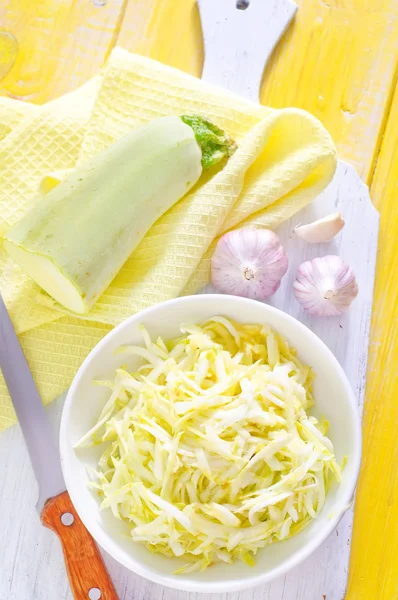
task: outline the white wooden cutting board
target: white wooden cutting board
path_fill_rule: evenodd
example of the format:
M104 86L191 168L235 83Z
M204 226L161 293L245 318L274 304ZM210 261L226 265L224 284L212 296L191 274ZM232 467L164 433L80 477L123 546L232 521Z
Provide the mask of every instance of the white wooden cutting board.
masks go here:
M362 412L378 233L378 215L371 203L367 187L363 184L353 168L340 161L334 179L325 191L308 207L277 231L289 256L290 266L279 291L271 300L271 304L289 313L311 328L331 349L344 368L358 399L358 411ZM37 488L19 427L14 427L0 436L0 586L0 600L72 600L65 573L61 548L55 535L41 526L35 508ZM293 17L298 7L289 0L251 0L247 10L237 10L235 0L198 0L201 14L205 49L204 79L257 102L264 67L274 47ZM106 561L121 600L343 600L347 581L353 513L349 511L345 516L334 533L312 556L286 576L267 585L237 593L207 595L174 591L149 582L131 573L106 556ZM292 285L298 265L305 260L328 254L338 254L354 269L359 285L359 295L350 311L341 318L317 319L306 316L292 296ZM339 210L347 222L341 234L327 245L309 245L296 238L293 232L294 225L307 222ZM63 398L49 406L49 413L57 433Z
M358 411L362 415L364 395L379 225L379 216L370 199L368 187L364 185L353 167L340 160L334 178L325 191L310 205L281 227L278 231L289 258L289 270L279 290L270 300L270 304L290 314L305 324L321 338L332 351L343 367L355 392L358 403ZM220 85L258 103L263 70L276 44L295 15L297 6L289 0L253 0L240 3L244 9L237 10L237 0L198 0L204 37L205 59L202 79ZM245 599L296 600L343 600L346 588L350 553L353 507L344 517L333 535L304 563L276 582L241 596ZM350 311L340 318L321 319L307 315L292 296L292 287L298 267L304 260L336 253L353 268L358 281L359 295ZM347 224L340 235L327 244L310 245L294 236L294 227L337 211L342 213Z

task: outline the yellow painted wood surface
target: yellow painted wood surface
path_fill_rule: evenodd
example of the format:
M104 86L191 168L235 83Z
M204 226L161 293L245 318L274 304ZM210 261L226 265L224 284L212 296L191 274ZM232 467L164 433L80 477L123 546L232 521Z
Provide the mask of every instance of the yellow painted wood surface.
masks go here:
M393 276L397 272L398 206L398 90L395 97L398 50L398 2L394 0L297 0L299 10L294 25L283 38L264 74L262 102L277 107L294 105L307 109L320 118L333 135L341 157L354 164L363 178L371 187L372 196L381 214L381 234L364 418L364 457L357 498L347 600L394 600L398 598L398 442L398 378L394 375L398 358L397 335L397 302L398 288ZM0 93L40 103L77 87L100 68L115 42L128 49L157 59L195 75L200 75L203 58L199 17L194 0L106 0L70 0L3 0L0 5ZM9 70L4 66L9 40L2 39L1 30L14 34L18 44L18 51Z
M88 0L0 0L0 31L4 30L14 35L18 45L18 50L14 66L0 82L0 94L27 100L36 103L43 103L77 87L98 71L116 41L123 17L125 4L124 0L108 0L104 6L99 6ZM0 55L3 50L0 39ZM95 0L99 5L101 0Z
M381 215L378 262L371 333L371 338L363 428L364 434L364 452L355 512L353 546L347 599L397 600L398 596L398 378L397 374L398 356L398 285L396 277L398 269L398 92L397 87L389 116L371 187L372 198Z

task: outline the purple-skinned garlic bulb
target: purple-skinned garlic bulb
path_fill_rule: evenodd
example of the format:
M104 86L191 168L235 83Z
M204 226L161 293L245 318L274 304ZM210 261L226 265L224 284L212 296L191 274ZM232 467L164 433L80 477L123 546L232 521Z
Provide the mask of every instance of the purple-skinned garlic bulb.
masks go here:
M304 262L298 269L297 277L293 285L294 293L297 300L308 313L315 316L335 316L340 315L347 310L359 292L354 273L351 268L338 256L330 255Z
M281 280L288 267L288 259L277 235L272 231L265 229L256 229L248 227L231 231L222 236L218 242L211 260L211 279L214 286L219 292L245 297L257 300L263 300L276 292L280 285Z

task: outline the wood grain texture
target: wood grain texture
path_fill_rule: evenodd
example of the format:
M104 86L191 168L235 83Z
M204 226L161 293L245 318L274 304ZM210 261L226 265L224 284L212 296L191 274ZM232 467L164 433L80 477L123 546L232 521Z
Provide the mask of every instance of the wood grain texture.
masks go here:
M67 491L47 501L41 513L41 518L43 525L50 529L58 535L62 545L70 586L75 600L87 600L91 598L98 600L119 600L100 553L93 539L79 518L70 499ZM90 591L100 591L97 597L90 595ZM64 524L61 520L68 517L71 519Z
M294 105L308 109L322 120L334 137L341 157L354 164L367 182L371 184L377 159L377 166L371 193L381 215L380 247L373 318L371 352L364 416L364 459L357 500L349 585L347 600L394 600L398 596L397 509L396 439L398 382L394 369L398 356L396 337L397 287L392 276L397 267L396 242L398 231L397 174L398 102L395 97L380 153L380 146L396 82L398 5L396 0L296 0L299 10L294 23L277 48L264 74L261 102L275 106ZM4 0L0 7L1 28L9 29L19 39L20 51L15 67L0 82L0 93L42 102L78 85L99 68L117 37L122 46L170 64L195 75L200 75L203 62L203 53L199 16L194 0L109 0L104 7L94 7L89 0L40 0ZM0 600L70 600L61 552L55 536L41 527L35 517L35 485L20 431L14 428L0 435L0 499L3 515L9 515L0 529ZM182 594L161 588L127 572L106 559L120 596L126 600L182 600ZM269 593L258 590L228 595L228 600L294 600L283 582L276 581ZM322 600L323 573L313 573L313 579L300 591L307 600ZM331 582L337 591L327 596L327 600L342 600L337 583L347 574L336 572ZM226 595L218 595L208 600L226 600ZM192 594L192 600L202 600L204 596ZM77 52L75 37L77 32L80 37Z
M13 67L0 82L0 94L40 104L55 98L68 91L75 89L89 78L98 72L116 41L127 0L109 0L102 6L95 0L4 0L0 4L0 28L14 36L18 44L18 50ZM4 50L0 39L0 53Z
M337 146L339 157L355 167L365 183L370 183L384 125L385 114L389 107L395 83L398 47L398 5L396 0L296 0L299 7L293 26L287 32L282 43L277 48L264 74L261 102L277 107L296 106L308 110L320 119L331 133Z
M398 269L397 239L398 235L398 91L397 87L387 124L371 189L373 200L381 215L377 275L376 279L363 429L363 459L356 504L351 564L347 600L367 599L394 600L398 598L398 447L397 439L398 417L398 379L396 374L398 361L398 288L396 276Z
M199 13L196 0L130 0L123 21L117 43L128 50L142 54L196 76L200 77L203 65L203 44Z

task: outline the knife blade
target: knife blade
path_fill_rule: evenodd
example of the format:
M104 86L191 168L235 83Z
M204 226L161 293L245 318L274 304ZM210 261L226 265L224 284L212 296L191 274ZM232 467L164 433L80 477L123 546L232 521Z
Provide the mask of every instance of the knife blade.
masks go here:
M62 472L59 450L54 440L50 425L42 402L4 302L0 293L0 367L10 394L26 443L39 488L39 496L37 507L43 524L57 534L62 544L69 581L75 600L119 600L100 553L93 539L78 516L67 492Z
M62 473L59 450L54 440L49 421L22 349L2 297L0 296L0 366L13 403L16 414L23 433L39 489L39 498L37 504L37 508L40 514L45 503L50 498L56 496L66 489Z

